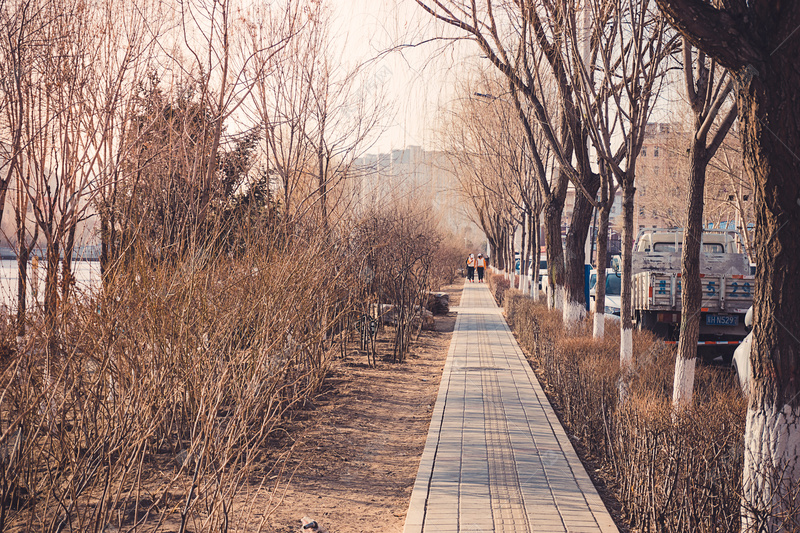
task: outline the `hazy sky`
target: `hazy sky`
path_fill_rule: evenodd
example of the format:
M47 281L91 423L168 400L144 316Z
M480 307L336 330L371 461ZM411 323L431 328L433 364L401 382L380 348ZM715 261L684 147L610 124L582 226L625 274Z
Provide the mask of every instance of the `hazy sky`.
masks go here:
M457 96L454 92L455 73L460 69L466 50L473 51L472 46L450 47L443 50L444 44L440 41L413 47L403 45L420 43L435 36L435 31L442 31L441 26L433 24L431 17L422 11L413 0L331 0L330 4L334 9L332 34L339 40L344 51L341 61L353 64L375 58L371 76L361 89L366 92L385 89L392 109L388 127L370 153L419 144L427 149L436 148L435 130L439 105Z
M437 148L435 131L440 106L456 98L468 97L473 91L462 89L460 95L456 89L457 74L465 72L468 64L476 65L484 62L474 41L448 45L440 41L414 47L403 47L399 50L380 56L392 47L419 43L441 35L443 31L455 31L446 28L419 8L414 0L329 0L334 12L333 34L344 42L342 61L363 61L370 58L381 57L375 67L378 79L383 80L393 106L393 117L390 128L385 131L371 153L411 145L420 145L428 149ZM660 95L650 121L673 121L675 102L681 95L666 87Z

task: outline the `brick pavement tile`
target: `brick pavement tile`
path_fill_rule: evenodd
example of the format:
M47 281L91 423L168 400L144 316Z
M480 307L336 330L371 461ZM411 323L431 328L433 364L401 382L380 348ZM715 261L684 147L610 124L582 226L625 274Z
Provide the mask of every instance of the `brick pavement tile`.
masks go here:
M405 531L409 533L456 531L562 532L567 531L617 531L578 459L539 385L486 286L466 284L430 428L407 516Z

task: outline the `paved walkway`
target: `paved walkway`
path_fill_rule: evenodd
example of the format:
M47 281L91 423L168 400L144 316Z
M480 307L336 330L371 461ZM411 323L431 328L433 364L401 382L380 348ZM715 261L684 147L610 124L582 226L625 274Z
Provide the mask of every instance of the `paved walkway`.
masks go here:
M408 533L427 532L617 532L616 527L584 469L486 285L466 283L424 451L412 495L404 531Z

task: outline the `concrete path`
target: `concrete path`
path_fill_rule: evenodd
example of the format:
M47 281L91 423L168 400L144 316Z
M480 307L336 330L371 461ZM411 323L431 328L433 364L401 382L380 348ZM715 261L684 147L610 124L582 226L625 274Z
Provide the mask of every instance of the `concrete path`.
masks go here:
M482 532L617 532L615 526L565 433L486 285L466 282L424 452L412 494L404 529L405 533Z

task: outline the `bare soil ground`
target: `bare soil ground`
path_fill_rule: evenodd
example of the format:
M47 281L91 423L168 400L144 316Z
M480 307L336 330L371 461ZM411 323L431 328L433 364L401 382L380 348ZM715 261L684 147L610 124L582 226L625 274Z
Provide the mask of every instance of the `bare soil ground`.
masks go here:
M266 530L281 533L300 531L302 516L311 516L332 533L393 532L402 531L411 493L428 431L431 415L457 314L451 310L448 316L436 316L436 331L423 332L404 363L397 364L382 360L381 353L389 358L391 327L378 342L378 365L369 368L365 355L353 353L335 365L326 387L311 407L297 414L288 430L289 440L295 445L286 471L294 473L286 487L282 499L269 516ZM450 308L458 306L463 285L459 283L442 289L450 294Z

